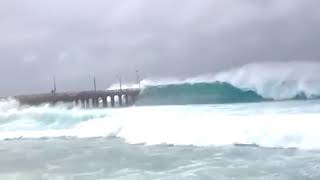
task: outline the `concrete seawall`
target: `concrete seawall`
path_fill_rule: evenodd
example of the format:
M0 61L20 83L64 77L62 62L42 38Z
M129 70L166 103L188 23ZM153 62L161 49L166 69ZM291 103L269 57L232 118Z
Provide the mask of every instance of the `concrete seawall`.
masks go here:
M124 89L122 90L110 90L88 91L75 92L55 93L42 94L28 95L14 96L13 98L17 99L22 105L38 105L46 103L55 104L60 102L65 103L72 103L76 106L80 106L84 108L95 108L100 107L107 108L105 107L125 106L129 106L134 104L137 99L141 89Z

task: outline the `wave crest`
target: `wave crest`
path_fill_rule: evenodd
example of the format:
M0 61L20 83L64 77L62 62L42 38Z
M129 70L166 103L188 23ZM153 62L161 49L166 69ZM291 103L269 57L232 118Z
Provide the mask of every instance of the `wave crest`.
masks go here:
M214 80L222 82L226 82L231 84L241 89L249 90L253 90L258 94L265 98L270 98L276 100L290 99L299 96L304 96L310 99L314 98L318 98L320 94L320 63L314 62L293 62L271 63L270 62L266 63L250 64L239 68L224 72L219 73L214 76Z

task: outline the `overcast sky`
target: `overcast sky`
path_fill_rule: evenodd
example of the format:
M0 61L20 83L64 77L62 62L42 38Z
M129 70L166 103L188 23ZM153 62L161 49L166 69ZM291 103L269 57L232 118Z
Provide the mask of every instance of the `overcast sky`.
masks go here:
M45 92L51 91L52 76L56 75L59 90L80 90L93 88L91 80L93 76L97 76L98 88L105 88L116 81L116 76L121 74L125 81L133 81L135 77L135 70L139 69L143 77L188 77L201 74L213 73L229 68L252 62L265 61L320 61L320 2L316 0L189 0L1 0L0 8L0 95L6 95Z

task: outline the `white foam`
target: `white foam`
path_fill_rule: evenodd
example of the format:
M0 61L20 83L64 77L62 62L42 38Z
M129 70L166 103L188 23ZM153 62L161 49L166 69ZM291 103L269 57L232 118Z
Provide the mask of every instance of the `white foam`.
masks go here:
M217 105L175 106L147 107L136 107L120 109L94 110L84 110L76 109L68 110L61 107L49 107L45 106L39 107L17 109L13 108L9 114L5 115L7 112L0 112L0 139L24 138L59 137L63 137L67 136L80 138L116 136L124 139L129 143L145 143L149 145L158 144L192 145L201 146L216 146L229 145L237 143L242 144L255 144L266 147L294 147L304 149L320 149L320 132L318 127L320 127L320 105L319 101L311 102L307 101L299 102L280 102L251 104Z
M177 78L164 78L160 79L149 78L141 80L140 84L141 88L144 88L148 86L160 86L174 84L182 84L185 82L181 79ZM122 89L139 88L139 84L137 83L128 83L126 84L122 84ZM113 83L108 89L108 90L119 89L120 87L119 83Z

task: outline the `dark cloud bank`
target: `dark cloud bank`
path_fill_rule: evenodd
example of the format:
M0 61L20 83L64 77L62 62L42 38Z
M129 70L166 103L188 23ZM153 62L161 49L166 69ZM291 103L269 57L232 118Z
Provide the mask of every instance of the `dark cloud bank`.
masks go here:
M116 75L121 74L126 81L133 81L135 70L139 69L143 77L190 77L198 74L213 73L228 68L252 62L263 61L278 61L303 60L319 61L320 51L320 22L319 1L299 0L272 0L264 1L244 0L238 1L220 0L101 0L5 0L0 2L0 73L1 95L43 92L48 92L51 87L52 76L56 74L59 87L64 90L91 89L91 79L95 74L100 88L105 88L115 81Z

